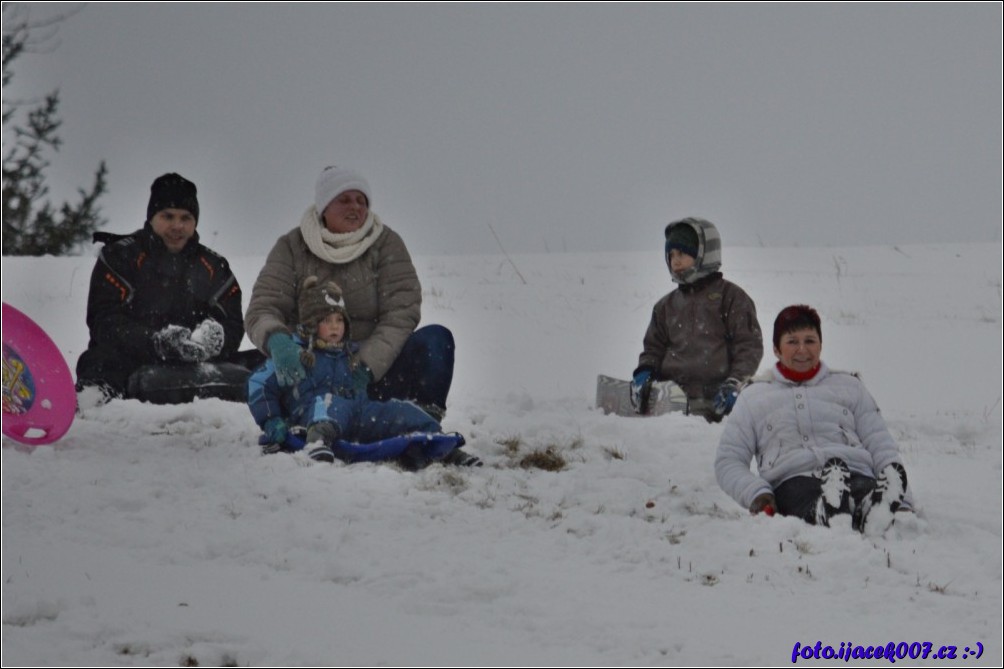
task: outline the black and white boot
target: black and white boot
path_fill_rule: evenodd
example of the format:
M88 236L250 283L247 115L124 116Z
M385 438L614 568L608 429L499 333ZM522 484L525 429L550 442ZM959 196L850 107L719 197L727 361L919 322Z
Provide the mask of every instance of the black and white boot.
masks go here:
M480 458L465 451L458 447L447 454L441 461L443 464L448 465L466 467L479 467L483 466L483 462Z
M876 484L870 495L866 496L855 513L853 526L862 533L871 536L880 536L893 524L896 512L902 504L907 490L907 477L904 467L899 463L894 462L886 466L879 474L876 480Z
M94 384L78 385L76 389L77 393L77 401L76 414L78 415L84 411L102 406L106 404L116 397L116 392L104 383L95 383Z
M339 438L339 430L338 426L330 422L319 422L309 426L307 431L305 451L312 460L329 463L333 463L335 459L331 445Z
M850 470L845 462L838 458L831 458L825 463L820 475L821 491L815 511L815 519L817 525L829 526L829 518L843 510L846 510L849 497Z

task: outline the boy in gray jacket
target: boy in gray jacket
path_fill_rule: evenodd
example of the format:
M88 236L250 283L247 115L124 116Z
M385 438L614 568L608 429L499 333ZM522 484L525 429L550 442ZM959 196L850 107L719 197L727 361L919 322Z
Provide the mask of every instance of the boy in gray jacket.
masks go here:
M668 224L665 230L665 258L673 280L680 287L659 300L653 310L651 320L644 337L644 348L634 373L631 388L632 401L638 413L647 413L648 395L653 381L669 380L679 384L688 397L689 411L703 416L710 422L717 422L730 412L743 383L756 372L763 355L763 342L754 302L739 286L724 279L721 271L721 239L715 225L701 218L688 218Z

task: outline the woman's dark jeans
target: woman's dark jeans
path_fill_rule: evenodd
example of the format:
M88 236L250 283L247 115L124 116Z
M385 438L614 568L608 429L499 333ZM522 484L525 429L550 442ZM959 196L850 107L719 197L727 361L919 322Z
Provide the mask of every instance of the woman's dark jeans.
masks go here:
M451 331L440 325L430 325L418 329L409 337L397 358L385 376L369 387L370 398L381 400L394 399L410 400L425 408L445 412L447 398L453 378L455 343Z

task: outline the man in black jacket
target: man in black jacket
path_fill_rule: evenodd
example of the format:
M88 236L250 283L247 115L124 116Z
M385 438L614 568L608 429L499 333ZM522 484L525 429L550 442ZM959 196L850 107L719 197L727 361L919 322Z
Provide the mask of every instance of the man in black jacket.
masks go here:
M199 215L196 185L176 173L159 176L152 185L145 227L127 236L96 232L93 240L105 243L92 274L87 309L87 324L91 333L88 348L77 361L78 403L82 409L114 397L136 398L157 403L189 402L195 397L217 397L238 401L245 400L249 362L236 353L244 335L241 289L226 259L200 243L196 229Z

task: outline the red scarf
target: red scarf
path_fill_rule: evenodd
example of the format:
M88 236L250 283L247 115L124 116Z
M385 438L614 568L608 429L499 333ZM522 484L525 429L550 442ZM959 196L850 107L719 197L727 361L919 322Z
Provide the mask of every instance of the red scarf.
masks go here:
M805 372L796 371L786 367L779 360L776 364L777 370L787 379L797 383L802 383L812 379L819 371L822 363L817 363L817 365L811 369Z

